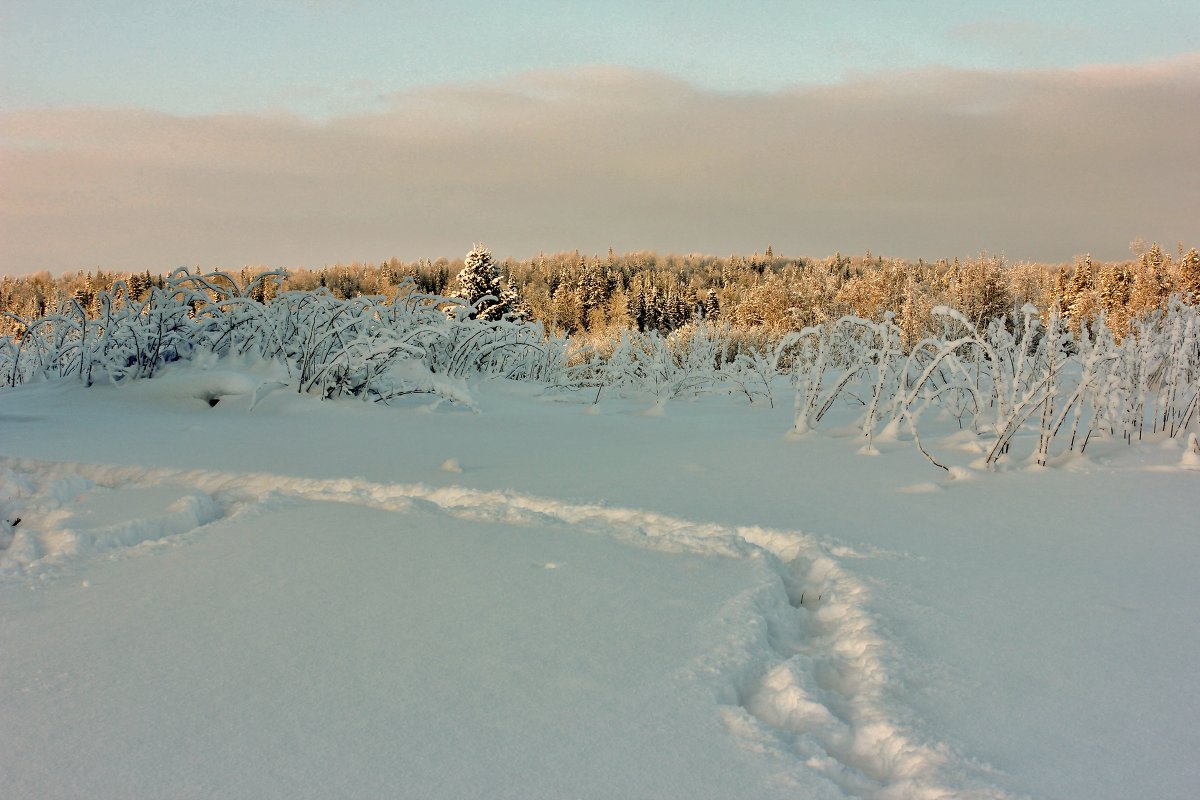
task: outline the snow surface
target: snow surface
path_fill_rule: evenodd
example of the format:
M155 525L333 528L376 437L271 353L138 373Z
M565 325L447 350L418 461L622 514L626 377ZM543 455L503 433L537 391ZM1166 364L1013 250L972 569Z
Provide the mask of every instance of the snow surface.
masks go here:
M1195 686L1200 605L1197 479L1184 442L1093 443L1084 457L987 473L972 469L982 446L970 433L922 436L953 471L933 469L908 442L876 440L866 456L857 437L835 431L787 441L791 413L714 397L697 403L575 402L499 381L472 386L479 413L415 401L392 408L258 391L263 380L234 370L174 368L162 377L121 387L48 382L0 392L0 521L0 565L0 795L16 797L915 797L1180 798L1200 796L1200 693Z

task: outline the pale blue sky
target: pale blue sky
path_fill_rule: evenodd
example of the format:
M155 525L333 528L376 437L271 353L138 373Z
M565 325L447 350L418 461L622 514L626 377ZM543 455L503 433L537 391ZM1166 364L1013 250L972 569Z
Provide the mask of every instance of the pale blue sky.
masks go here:
M1200 29L1200 1L1134 3L1109 0L1005 3L956 0L925 2L751 0L735 3L669 2L377 2L373 0L211 0L139 2L128 0L0 0L0 108L139 107L184 114L284 110L319 117L380 110L390 93L428 85L472 83L529 70L557 70L579 65L610 64L664 72L710 90L771 91L793 84L833 82L860 74L931 65L991 69L1047 68L1157 60L1194 50Z
M1063 261L1081 253L1121 259L1134 238L1200 246L1200 100L1200 2L869 2L854 0L807 2L385 3L372 0L158 0L0 0L0 274L100 268L159 271L181 266L285 266L457 255L482 240L502 258L562 250L748 253L772 244L777 254L821 256L840 250L932 259L998 251L1013 259Z

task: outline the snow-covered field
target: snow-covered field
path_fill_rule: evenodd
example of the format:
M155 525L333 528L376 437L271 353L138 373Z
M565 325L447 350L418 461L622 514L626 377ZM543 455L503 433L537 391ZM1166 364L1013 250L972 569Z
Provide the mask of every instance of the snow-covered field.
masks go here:
M980 440L928 419L921 436L954 469L936 469L908 442L877 441L875 456L836 424L790 440L793 413L720 397L663 403L544 395L535 385L488 381L470 385L480 413L416 396L393 407L259 390L268 377L220 364L169 367L161 377L119 386L53 381L0 390L0 510L16 527L0 525L0 796L18 798L512 797L517 798L935 798L939 797L1192 798L1200 795L1200 580L1200 470L1177 439L1150 438L1133 446L1101 441L1044 469L1015 464L979 471Z

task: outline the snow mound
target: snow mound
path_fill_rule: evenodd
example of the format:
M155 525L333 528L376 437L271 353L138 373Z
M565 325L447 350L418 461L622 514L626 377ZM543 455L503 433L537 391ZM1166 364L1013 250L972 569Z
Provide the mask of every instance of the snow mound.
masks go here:
M31 482L29 474L18 478L14 470L4 470L0 475L3 485L11 487L36 487L20 516L7 514L7 518L19 520L19 525L9 525L8 537L0 536L0 574L34 572L81 557L91 557L159 542L189 532L223 517L226 512L215 497L176 485L121 486L111 489L77 475L64 474L57 477L52 469ZM136 509L137 516L130 516L130 509Z
M933 493L942 491L942 487L938 484L933 482L921 482L896 489L900 493L916 494Z
M1181 466L1192 469L1200 469L1200 440L1198 440L1196 433L1190 433L1180 461Z
M948 479L956 481L965 481L972 480L978 475L975 471L969 468L960 466L950 466L947 471L947 475Z
M202 402L213 408L226 398L245 397L250 408L258 404L269 392L286 385L286 370L277 362L231 357L219 359L212 357L193 363L179 365L163 370L155 379L138 388L148 397L172 404Z

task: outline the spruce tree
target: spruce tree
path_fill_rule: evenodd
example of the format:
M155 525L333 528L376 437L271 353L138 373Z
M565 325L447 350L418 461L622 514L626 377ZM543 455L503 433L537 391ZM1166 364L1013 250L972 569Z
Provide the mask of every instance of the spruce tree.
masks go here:
M1094 312L1093 289L1093 262L1090 254L1076 262L1073 274L1068 289L1069 293L1067 315L1072 330L1077 334L1085 320L1090 320Z
M464 260L464 267L458 274L453 296L464 299L475 308L472 318L493 321L502 319L513 299L516 291L505 294L501 285L500 275L490 251L481 244L476 244L467 254ZM501 300L503 294L505 299Z
M1134 316L1161 306L1170 292L1170 286L1167 269L1170 263L1169 257L1164 255L1157 243L1153 243L1148 251L1141 256L1134 266L1134 279L1130 302Z
M1133 274L1125 264L1108 264L1099 274L1097 281L1099 302L1106 314L1108 327L1118 339L1122 338L1129 330L1130 311L1129 306L1134 278Z
M712 320L717 320L720 316L720 302L715 288L709 288L706 297L704 305L705 313L705 318Z
M1181 259L1179 274L1179 284L1178 289L1190 303L1200 304L1200 253L1196 248L1192 248Z

